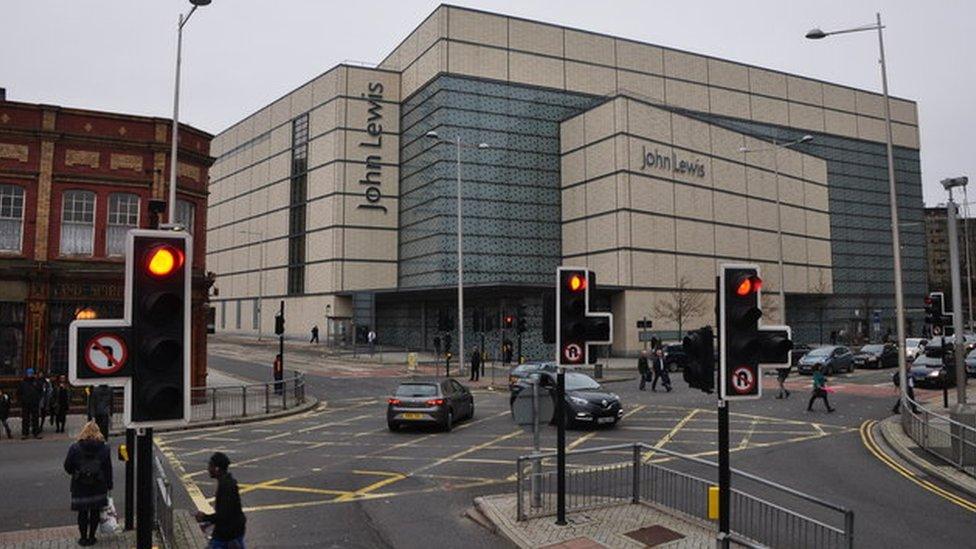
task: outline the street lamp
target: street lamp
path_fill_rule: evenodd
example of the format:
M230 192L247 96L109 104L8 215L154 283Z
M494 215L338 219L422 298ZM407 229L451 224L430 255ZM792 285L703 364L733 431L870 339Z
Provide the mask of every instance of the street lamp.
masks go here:
M462 221L461 165L461 148L490 149L489 145L483 142L477 144L462 142L459 132L454 141L442 139L436 131L429 131L424 135L440 143L456 145L456 175L457 229L457 271L458 317L458 371L462 372L464 361L464 345L463 280Z
M263 308L263 274L265 269L264 250L264 235L262 232L243 230L238 233L250 236L257 236L261 238L259 249L260 259L258 300L257 305L258 319L257 328L259 342L262 338L262 333L261 329L263 320L262 316Z
M965 342L962 317L959 249L957 225L958 215L958 210L953 197L953 189L957 187L965 188L969 182L967 176L944 179L941 183L948 194L947 213L947 235L949 242L954 342L954 361L957 389L957 405L962 406L967 403L966 393L967 373L964 367L964 358Z
M193 6L186 16L180 15L178 21L178 33L175 76L173 125L172 131L170 177L168 206L169 210L169 226L173 227L176 223L176 205L177 171L178 166L177 161L179 115L179 101L182 31L184 26L198 7L209 5L212 0L189 0Z
M897 202L897 193L893 157L893 144L888 85L883 39L883 28L880 13L876 13L876 23L848 29L826 32L818 28L810 30L805 36L809 39L821 39L831 35L877 30L878 34L885 120L886 124L886 147L888 170L893 258L897 334L899 351L898 356L900 389L903 401L907 396L905 344L906 341L900 241Z
M777 142L775 138L771 140L771 147L756 148L740 147L739 151L743 153L748 153L773 151L774 161L774 182L776 189L777 227L779 254L778 258L779 272L779 283L780 305L782 312L781 316L782 324L785 324L785 277L783 259L783 244L780 187L779 182L779 171L778 156L780 149L787 149L799 144L813 141L813 136L809 135L805 135L799 139L785 142Z

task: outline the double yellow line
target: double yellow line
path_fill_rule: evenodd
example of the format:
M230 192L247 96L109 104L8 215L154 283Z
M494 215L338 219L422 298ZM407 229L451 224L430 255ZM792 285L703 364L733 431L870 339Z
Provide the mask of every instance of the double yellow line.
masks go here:
M976 503L958 496L920 477L916 474L893 460L881 450L874 438L872 429L877 422L876 420L868 420L860 425L860 436L865 447L876 457L896 472L917 485L971 512L976 513Z

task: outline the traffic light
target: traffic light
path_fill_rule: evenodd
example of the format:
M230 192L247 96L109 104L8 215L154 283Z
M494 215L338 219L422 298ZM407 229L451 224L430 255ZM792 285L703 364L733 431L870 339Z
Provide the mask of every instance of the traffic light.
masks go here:
M589 293L595 279L592 273L585 269L566 267L558 267L557 272L557 298L556 302L557 312L557 362L562 365L578 365L587 363L587 347L591 344L608 344L612 341L611 313L589 313Z
M527 322L526 315L527 317L526 309L524 305L520 304L518 307L517 324L517 333L524 334L527 330Z
M932 292L925 299L925 323L940 327L945 326L946 320L944 297L944 292Z
M514 323L514 318L513 316L509 314L505 314L503 318L503 328L506 329L510 329L513 327Z
M127 290L131 292L132 320L132 347L135 355L131 387L131 419L133 423L152 422L183 421L189 419L191 256L191 238L185 233L166 231L132 231L128 237L131 241L130 251L132 259Z
M715 334L710 326L706 326L690 332L683 339L683 349L689 359L683 371L683 377L690 387L699 389L706 393L711 394L714 389L714 374L715 360L713 339Z
M280 313L275 315L274 320L275 318L275 326L274 331L275 335L283 335L285 332L285 319Z
M792 346L790 327L784 326L760 327L762 312L760 307L762 283L757 267L749 265L723 265L720 280L719 305L722 322L720 333L721 345L720 367L721 371L720 395L722 399L737 398L759 398L761 394L761 376L760 365L777 366L789 366Z

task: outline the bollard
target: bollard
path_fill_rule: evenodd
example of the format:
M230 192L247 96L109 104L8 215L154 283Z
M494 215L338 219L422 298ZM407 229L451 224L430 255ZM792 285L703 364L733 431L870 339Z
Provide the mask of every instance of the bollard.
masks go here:
M638 444L634 444L633 448L632 475L632 479L633 483L632 488L632 503L639 503L640 499L641 480L640 476L641 462L641 456L640 447Z

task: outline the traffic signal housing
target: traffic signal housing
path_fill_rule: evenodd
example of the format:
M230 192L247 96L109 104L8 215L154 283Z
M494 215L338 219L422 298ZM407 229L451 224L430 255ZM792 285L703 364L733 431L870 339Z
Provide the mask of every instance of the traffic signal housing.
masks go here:
M714 371L715 365L714 342L714 332L709 325L690 332L683 339L683 350L689 359L683 371L683 377L690 387L699 389L708 394L712 393L714 389Z
M190 318L192 239L186 233L170 231L146 231L134 230L127 236L131 258L127 265L127 290L131 305L131 343L134 356L131 383L129 387L131 400L130 421L132 426L160 426L170 422L181 423L189 420L190 404Z
M506 329L511 329L514 325L514 318L513 316L509 314L505 314L503 318L503 328Z
M557 364L572 366L586 364L588 355L588 346L594 344L609 344L612 340L612 315L608 313L590 313L589 308L589 295L595 283L595 277L592 272L585 269L569 267L558 267L557 272L556 326L557 330Z
M524 334L527 330L527 320L526 318L527 314L526 309L524 305L519 305L517 317L516 322L517 334Z
M285 332L285 320L282 314L279 313L274 316L275 322L275 326L274 331L275 335L283 335Z
M723 265L719 283L720 335L721 352L720 359L720 398L725 399L752 399L761 397L761 365L780 367L790 367L790 352L792 348L791 331L788 326L775 326L761 327L762 311L760 305L763 282L755 265Z

